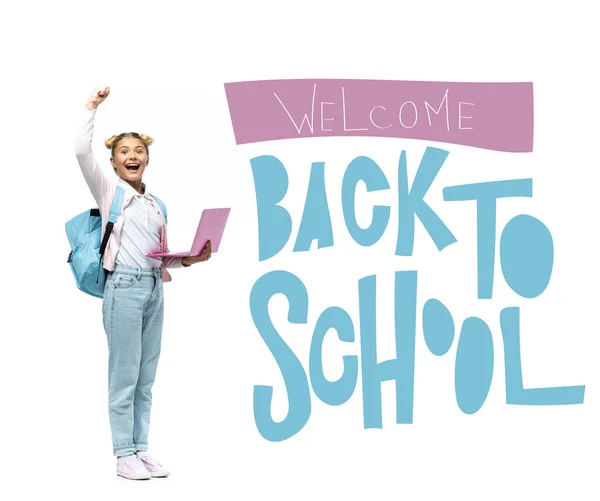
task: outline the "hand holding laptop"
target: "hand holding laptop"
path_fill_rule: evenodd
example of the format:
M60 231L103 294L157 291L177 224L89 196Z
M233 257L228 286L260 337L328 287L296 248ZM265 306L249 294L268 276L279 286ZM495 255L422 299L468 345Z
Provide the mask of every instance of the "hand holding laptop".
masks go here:
M208 240L201 253L197 256L190 256L182 257L182 262L183 266L189 266L196 263L206 261L211 258L211 242L212 241Z
M183 266L187 266L210 259L212 253L218 251L231 208L214 208L203 210L190 251L178 253L164 252L157 252L146 254L150 257L181 257Z

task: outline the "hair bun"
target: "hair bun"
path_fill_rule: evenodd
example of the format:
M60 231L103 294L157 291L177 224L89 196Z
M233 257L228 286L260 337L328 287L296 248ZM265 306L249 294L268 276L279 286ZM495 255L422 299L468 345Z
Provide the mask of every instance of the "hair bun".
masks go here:
M145 134L140 134L140 136L146 145L150 146L151 145L154 143L154 139L152 137Z
M114 135L112 136L104 142L106 148L108 149L112 149L112 147L117 137L118 136Z

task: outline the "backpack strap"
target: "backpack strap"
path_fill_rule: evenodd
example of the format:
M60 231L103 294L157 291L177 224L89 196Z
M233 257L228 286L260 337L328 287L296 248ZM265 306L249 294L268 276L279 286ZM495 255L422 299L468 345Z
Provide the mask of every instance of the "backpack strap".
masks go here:
M100 248L99 252L100 256L99 259L98 274L96 283L99 282L100 271L104 268L101 265L106 248L115 223L122 211L124 200L124 191L121 186L117 185L116 190L111 205L108 221Z
M161 210L163 214L165 221L166 224L168 219L167 216L167 210L165 205L159 198L152 194L150 194L155 200L158 203Z
M122 187L117 185L115 193L112 202L109 216L103 239L101 245L100 250L100 254L101 260L103 256L115 223L122 211L124 200L124 191Z

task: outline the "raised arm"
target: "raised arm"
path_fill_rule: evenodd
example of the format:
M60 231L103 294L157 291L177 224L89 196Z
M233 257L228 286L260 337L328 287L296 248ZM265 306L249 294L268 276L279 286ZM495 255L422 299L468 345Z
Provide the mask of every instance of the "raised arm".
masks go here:
M92 150L92 143L96 110L99 104L105 100L110 91L109 87L97 87L89 97L82 115L80 126L78 130L75 145L75 153L80 167L86 182L94 198L99 205L102 198L108 192L109 188L112 183L104 173L98 163Z

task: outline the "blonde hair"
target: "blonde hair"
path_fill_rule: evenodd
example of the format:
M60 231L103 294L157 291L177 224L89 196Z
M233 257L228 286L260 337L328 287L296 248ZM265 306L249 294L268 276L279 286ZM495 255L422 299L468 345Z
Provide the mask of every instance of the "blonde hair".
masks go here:
M121 140L128 137L138 139L142 141L144 145L146 152L147 156L149 156L149 149L148 147L154 143L154 139L152 137L145 134L140 134L136 132L130 132L126 133L122 133L118 135L114 135L107 139L104 144L105 144L106 148L111 150L111 156L114 157L116 148Z

